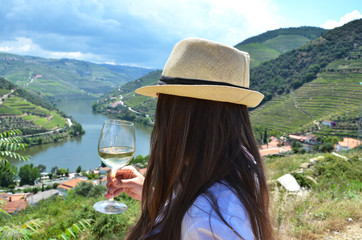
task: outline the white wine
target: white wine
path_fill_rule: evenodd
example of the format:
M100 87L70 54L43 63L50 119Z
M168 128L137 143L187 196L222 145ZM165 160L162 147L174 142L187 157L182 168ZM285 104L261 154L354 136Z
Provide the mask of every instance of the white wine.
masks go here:
M99 149L98 153L103 163L107 166L114 170L120 169L121 168L128 164L129 162L132 158L135 152L135 148L131 147L107 147Z

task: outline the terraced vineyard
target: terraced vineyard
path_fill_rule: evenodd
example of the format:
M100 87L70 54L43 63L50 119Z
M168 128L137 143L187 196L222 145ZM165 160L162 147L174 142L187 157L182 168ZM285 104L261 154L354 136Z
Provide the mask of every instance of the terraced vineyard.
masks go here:
M346 136L357 137L358 126L362 100L362 70L362 59L357 58L348 60L338 60L331 63L325 68L325 71L318 74L318 78L311 82L305 84L290 94L286 95L277 96L267 103L251 112L252 123L256 127L261 127L273 129L288 133L304 131L312 131L317 134L333 134L339 136ZM332 127L326 127L321 123L326 120L334 123Z
M55 110L51 111L35 105L20 97L12 96L4 101L2 105L0 105L1 125L0 130L14 129L25 128L36 130L52 130L65 127L67 123L65 119L61 116Z
M0 77L0 133L14 129L19 129L22 133L24 140L29 146L66 140L66 139L84 134L84 131L79 123L71 119L71 117L60 111L53 106L46 102L36 95L31 93Z

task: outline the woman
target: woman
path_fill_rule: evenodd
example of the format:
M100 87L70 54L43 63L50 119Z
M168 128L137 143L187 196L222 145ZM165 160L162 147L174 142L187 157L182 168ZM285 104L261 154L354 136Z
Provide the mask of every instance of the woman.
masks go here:
M113 182L109 180L107 196L116 195L124 191L134 198L142 201L142 213L139 220L129 233L127 239L273 239L268 210L268 191L262 161L251 128L247 107L256 107L264 96L258 92L249 90L249 55L234 48L207 40L193 38L180 41L174 48L165 66L158 84L137 89L137 93L158 98L154 127L151 137L151 146L148 170L145 178L130 166L119 170Z

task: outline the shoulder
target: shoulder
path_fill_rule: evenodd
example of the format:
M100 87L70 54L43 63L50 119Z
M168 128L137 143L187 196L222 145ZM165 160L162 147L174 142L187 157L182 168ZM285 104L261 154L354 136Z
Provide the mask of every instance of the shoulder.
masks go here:
M227 224L228 224L240 235L247 240L254 239L249 220L246 210L242 204L233 192L233 191L223 184L219 183L216 183L208 190L215 198L219 207L221 214L227 223L226 225L212 207L212 201L206 194L200 195L186 213L182 222L182 231L181 239L238 239L237 235L233 231Z

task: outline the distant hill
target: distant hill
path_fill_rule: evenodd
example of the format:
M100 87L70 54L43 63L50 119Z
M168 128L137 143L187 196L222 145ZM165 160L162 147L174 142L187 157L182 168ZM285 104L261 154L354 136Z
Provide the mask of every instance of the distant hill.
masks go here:
M96 98L118 86L144 75L153 70L150 69L115 65L102 64L102 65L88 62L68 59L51 59L28 56L22 56L5 53L0 53L0 75L9 81L19 86L32 91L42 96L51 97L58 99L65 98Z
M266 128L287 133L303 131L314 131L321 134L331 134L356 137L362 96L361 85L362 68L361 64L362 20L357 20L327 32L320 37L298 48L282 54L276 58L263 63L251 70L251 88L262 92L265 96L262 105L251 112L252 120L255 128L262 129ZM162 71L155 71L143 77L128 83L100 98L99 103L94 105L95 111L104 112L133 120L150 124L149 117L152 121L156 100L135 94L134 90L142 86L155 84ZM122 95L122 103L126 104L111 107L107 104L118 100L119 95ZM323 127L323 120L335 122L336 126L329 128ZM127 111L130 106L133 111Z
M64 113L60 111L47 102L45 102L38 96L0 77L0 132L17 129L21 130L23 135L28 135L27 143L31 144L31 145L57 141L63 139L73 136L79 135L83 133L82 128L80 125ZM35 134L35 136L29 136Z
M286 52L297 48L311 41L316 39L326 32L328 31L322 28L312 27L300 27L296 28L285 28L269 31L254 37L249 38L238 44L234 46L240 50L245 51L249 53L251 58L251 69L259 65L263 62L273 59L277 57L281 54Z
M136 94L134 91L138 88L143 86L152 85L156 84L161 74L162 70L156 70L136 80L130 82L123 85L119 88L115 89L101 97L97 101L93 106L93 110L98 113L106 114L118 117L122 119L134 121L134 120L142 122L147 125L152 125L153 120L156 106L156 99ZM110 103L117 103L112 106L111 107ZM129 107L134 110L135 111L130 111ZM126 103L122 104L119 103ZM138 114L134 113L137 112Z
M252 37L234 46L250 53L252 60L252 66L258 65L263 61L269 60L275 58L285 51L299 47L310 40L318 38L325 30L320 28L310 27L302 27L298 28L289 28L270 31L254 37ZM115 97L121 94L126 105L137 110L142 114L146 114L153 119L154 112L156 100L134 94L134 90L142 86L151 85L155 84L158 81L161 71L154 71L134 81L124 84L120 89L115 89L98 100L98 104L95 104L94 108L96 112L101 112L105 113L107 108L107 104L111 102L110 97ZM113 108L106 113L111 114L109 113L117 114L123 118L132 118L136 116L134 113L128 111L123 105L119 105L117 108ZM264 51L260 51L261 48L268 49ZM120 113L118 108L124 108ZM283 37L284 41L280 41ZM273 54L268 54L273 51Z
M251 117L254 127L272 129L286 133L301 132L311 132L315 134L358 137L358 128L362 126L360 121L362 97L362 57L362 20L356 20L327 32L320 38L295 50L286 53L273 60L264 63L252 70L251 75L252 83L251 88L260 90L266 95L265 104L251 112Z

